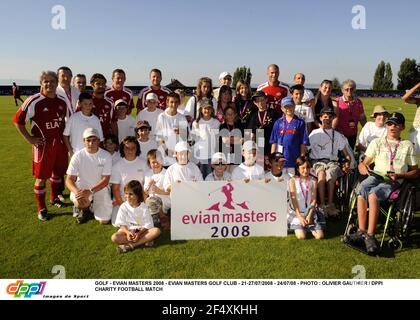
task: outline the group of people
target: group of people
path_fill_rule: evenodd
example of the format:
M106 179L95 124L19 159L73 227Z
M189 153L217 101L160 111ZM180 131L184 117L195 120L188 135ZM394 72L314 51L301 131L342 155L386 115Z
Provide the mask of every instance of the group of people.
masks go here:
M304 87L305 76L299 72L294 78L295 84L290 87L279 80L279 67L273 64L267 67L268 80L253 93L249 85L241 79L233 90L230 72L222 72L219 77L219 87L214 90L211 78L200 77L194 95L184 103L183 92L172 92L161 85L162 72L154 68L149 73L151 84L140 92L135 107L132 92L124 86L126 76L123 69L115 69L112 74L112 85L107 87L107 77L97 72L90 79L92 93L86 92L86 76L78 73L74 78L69 67L60 67L57 72L45 71L40 76L41 92L26 99L13 118L18 131L33 147L33 174L36 179L34 189L38 207L38 218L45 222L49 217L45 199L46 179L51 181L50 203L59 207L66 205L62 195L65 184L69 190L77 223L85 223L92 214L99 223L112 223L120 228L111 239L118 244L118 252L127 252L143 244L151 245L160 232L159 228L169 228L170 192L179 181L256 180L274 181L288 184L290 203L289 222L298 239L303 239L308 231L318 239L323 238L324 217L338 214L334 204L334 189L337 178L355 166L354 149L365 152L366 157L359 167L360 173L366 173L371 163L375 161L375 171L385 170L386 165L377 163L387 162L388 152L380 153L382 147L389 151L392 168L385 172L397 183L403 178L414 176L417 171L414 148L410 142L400 142L399 133L404 127L404 117L398 113L389 115L383 107L377 105L373 113L374 122L367 122L362 102L355 94L356 84L351 79L342 83L342 95L337 100L331 97L332 83L328 80L323 81L316 96ZM371 207L379 195L370 191L376 181L372 181L360 194L359 233L364 240L372 238L374 232L372 210L369 216L369 228L365 228L367 201ZM417 88L413 88L404 98L409 102L413 102L411 95ZM31 134L25 127L26 121L31 121ZM363 128L357 140L359 122ZM389 188L381 188L385 197ZM136 107L136 118L130 116Z

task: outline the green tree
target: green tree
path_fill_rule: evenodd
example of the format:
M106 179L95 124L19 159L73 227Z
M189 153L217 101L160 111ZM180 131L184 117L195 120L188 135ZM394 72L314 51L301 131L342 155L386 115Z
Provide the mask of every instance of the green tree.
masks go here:
M233 83L232 81L233 88L236 88L236 85L239 80L243 80L244 81L249 85L251 84L251 81L252 75L249 67L244 66L242 67L238 67L235 71L233 77Z
M341 86L339 79L336 77L334 77L332 81L332 89L335 90L340 90Z
M400 69L398 73L398 82L397 89L400 90L408 89L412 87L419 82L420 82L420 68L415 59L411 59L407 58L403 60L400 66Z
M384 90L393 90L394 85L392 81L392 79L393 75L391 66L388 62L385 67L385 72L383 86Z
M373 87L372 85L373 90L383 90L384 88L385 69L385 62L383 61L381 61L378 65L375 72L374 76Z

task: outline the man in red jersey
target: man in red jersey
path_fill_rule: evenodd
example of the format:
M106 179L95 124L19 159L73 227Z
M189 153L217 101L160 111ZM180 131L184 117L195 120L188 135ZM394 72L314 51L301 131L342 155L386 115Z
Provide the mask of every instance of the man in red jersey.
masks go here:
M112 100L105 97L106 79L104 75L96 73L91 76L90 83L93 90L92 98L93 97L93 105L92 113L99 118L101 124L102 130L104 136L111 134L118 136L117 119L116 114L114 108L114 104Z
M48 213L45 200L46 179L50 178L50 185L51 189L50 200L51 204L59 204L62 202L57 198L61 191L61 177L65 175L68 161L66 147L63 140L63 133L65 126L65 117L68 116L69 104L64 98L56 94L58 78L55 72L51 71L43 71L40 77L41 92L26 99L13 118L13 121L17 129L27 142L33 146L32 151L32 165L35 182L34 190L38 207L38 219L42 221L48 220ZM31 127L31 133L28 132L24 124L30 119Z
M268 81L258 86L257 91L263 91L267 96L268 101L267 101L269 108L274 108L278 113L280 117L282 115L281 106L281 100L285 97L290 95L289 90L289 86L285 83L278 81L280 73L279 68L276 64L270 64L267 68Z
M133 96L132 91L124 86L126 79L126 75L124 70L120 69L115 69L112 74L112 86L105 91L105 98L112 100L113 103L120 99L122 99L127 103L128 107L128 113L129 115L134 107Z
M149 77L151 85L141 90L138 96L137 105L136 103L137 113L146 108L147 108L146 103L146 97L148 93L155 93L158 98L158 108L165 110L166 108L166 99L168 94L171 93L171 90L161 85L162 77L162 72L158 69L152 69L150 72Z

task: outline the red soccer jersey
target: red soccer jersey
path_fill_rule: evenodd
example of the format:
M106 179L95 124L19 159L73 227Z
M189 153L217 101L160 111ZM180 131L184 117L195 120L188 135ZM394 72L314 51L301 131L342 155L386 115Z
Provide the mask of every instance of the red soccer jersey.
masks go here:
M267 94L268 101L267 99L268 106L269 108L273 108L280 114L282 114L281 107L281 100L289 95L289 87L286 83L280 82L277 86L273 86L268 83L270 82L266 82L258 86L257 91L262 91Z
M93 105L92 113L99 118L104 136L108 134L112 133L111 123L116 121L114 113L114 105L111 99L103 98L98 98L93 95Z
M51 142L55 139L62 142L64 127L65 129L65 118L67 115L68 109L67 102L58 95L54 98L50 98L38 93L26 99L22 106L18 110L12 120L15 123L24 125L29 120L31 123L31 132L33 136L44 138L47 143Z
M158 97L158 102L159 100L158 106L160 109L165 110L166 108L166 99L168 94L171 93L171 90L167 88L162 86L158 89L153 89L149 86L141 90L138 96L137 105L136 103L137 113L146 108L146 97L148 93L155 93Z
M112 87L108 88L105 92L105 98L106 98L110 99L114 104L117 100L122 99L128 104L128 113L129 115L134 107L133 96L133 94L131 90L125 87L124 86L122 90L117 90Z

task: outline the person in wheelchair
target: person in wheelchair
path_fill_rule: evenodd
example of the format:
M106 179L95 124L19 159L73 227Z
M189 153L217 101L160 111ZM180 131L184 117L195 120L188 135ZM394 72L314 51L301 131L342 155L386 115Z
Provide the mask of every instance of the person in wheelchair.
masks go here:
M336 115L331 108L326 107L321 110L320 115L320 128L313 130L309 136L310 144L310 157L313 164L313 168L318 179L318 190L320 201L320 209L326 215L335 216L339 213L333 202L334 198L336 181L342 170L346 173L350 170L351 155L346 147L348 142L345 136L332 128L332 122ZM338 151L342 151L346 160L341 167L339 162ZM325 205L326 186L328 183L328 204Z
M418 167L413 145L410 141L401 139L401 133L405 128L405 117L400 113L392 113L386 121L387 133L385 137L373 139L367 148L364 160L359 164L358 168L361 175L369 175L366 179L362 181L358 194L357 203L358 227L358 231L348 236L348 241L352 244L359 246L365 244L367 253L374 254L378 252L378 243L375 236L379 213L380 201L387 201L390 195L400 187L404 179L412 179L417 177L418 173ZM374 161L374 167L373 171L369 167ZM367 211L369 206L369 219Z
M355 148L362 154L364 154L369 144L373 139L382 137L386 136L387 131L385 123L387 118L389 114L383 106L377 104L374 108L371 118L374 118L374 121L370 121L365 124L361 130L358 139L358 143Z

